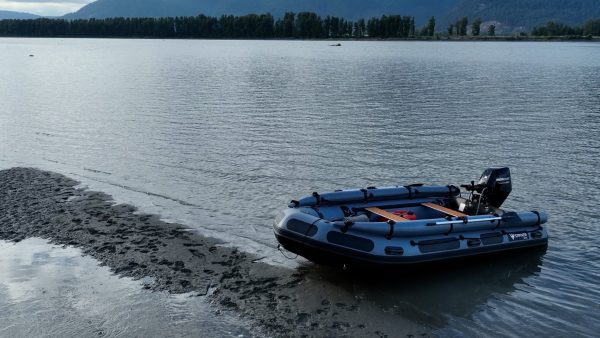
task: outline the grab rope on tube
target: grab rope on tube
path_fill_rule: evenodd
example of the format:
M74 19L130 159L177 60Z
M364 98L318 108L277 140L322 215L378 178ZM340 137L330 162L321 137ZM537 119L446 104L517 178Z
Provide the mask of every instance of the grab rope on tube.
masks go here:
M281 245L282 244L278 244L277 248L278 250L286 259L290 260L294 260L298 257L297 253L295 257L289 257L285 254Z

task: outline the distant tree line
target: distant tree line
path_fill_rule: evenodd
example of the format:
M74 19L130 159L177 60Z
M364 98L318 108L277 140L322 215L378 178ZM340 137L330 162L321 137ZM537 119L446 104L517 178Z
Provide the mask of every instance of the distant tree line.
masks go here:
M418 35L434 36L435 28L435 18L431 18L426 27L420 30L416 29L414 17L395 15L375 17L368 20L360 19L355 22L332 16L323 17L311 12L291 13L286 13L282 18L275 20L271 14L235 16L225 15L219 18L202 15L191 17L82 19L72 20L43 18L26 20L0 20L0 36L41 37L138 37L161 38L289 38L309 39L334 38L406 38Z
M468 17L462 17L464 18L457 19L455 23L448 25L447 32L448 36L458 36L463 37L468 35L468 28L469 22ZM471 36L479 36L483 34L481 30L483 22L482 18L476 18L471 25ZM487 36L495 36L496 25L490 24L487 29Z
M532 30L531 34L535 36L544 36L548 37L555 36L600 36L600 18L592 20L586 22L583 26L579 27L573 27L563 24L552 21L541 27L537 27Z
M468 25L468 17L464 17L460 19L457 19L455 24L450 24L450 25L448 29L448 35L465 36L467 35Z
M550 21L545 26L541 27L537 27L532 30L531 34L535 36L579 36L583 35L583 31L581 27L573 27L563 24Z
M350 21L343 18L332 16L323 17L311 12L292 13L288 11L282 18L276 19L270 14L253 14L241 16L225 15L218 18L201 15L192 17L140 18L78 19L74 20L41 18L24 20L20 19L0 20L0 36L29 37L130 37L153 38L204 38L213 39L230 38L253 39L287 38L310 39L343 38L397 38L432 37L436 35L436 19L432 16L425 26L418 30L413 16L385 15L365 20ZM572 27L551 21L545 26L535 28L531 34L535 36L574 36L589 35L600 36L600 19L587 21L582 27ZM447 27L447 32L437 35L463 37L469 34L473 36L487 35L496 36L496 25L487 25L487 30L482 31L483 19L477 18L470 25L467 16L458 19Z
M600 18L596 19L587 21L582 28L584 36L585 35L600 36Z

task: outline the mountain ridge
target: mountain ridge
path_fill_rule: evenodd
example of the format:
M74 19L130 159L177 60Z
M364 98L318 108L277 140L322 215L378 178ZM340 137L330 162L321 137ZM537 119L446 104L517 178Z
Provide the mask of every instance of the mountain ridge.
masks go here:
M466 16L472 21L479 16L484 22L496 24L499 30L504 32L529 30L537 26L544 26L547 22L552 21L574 26L580 26L588 20L600 17L600 0L509 0L505 1L493 0L461 0L445 17L445 25L451 23L453 18Z
M0 20L9 19L32 19L39 18L40 16L33 14L24 12L10 11L0 10Z
M413 15L418 26L424 26L429 17L435 16L437 21L436 31L445 31L448 25L453 23L459 18L467 16L471 22L477 17L481 17L485 24L496 24L498 32L510 33L529 30L537 26L541 26L551 20L571 25L581 25L587 20L600 17L600 0L372 0L368 1L362 0L231 0L213 1L209 0L99 0L85 6L76 12L65 15L67 19L84 18L133 17L192 16L201 14L219 17L226 14L238 15L270 13L277 18L282 17L285 12L314 12L322 16L330 15L352 20L384 15Z
M64 18L104 18L118 16L132 17L141 16L149 17L172 16L193 16L201 14L210 16L255 14L270 13L277 17L282 17L285 12L315 12L322 16L329 15L341 17L351 20L391 14L412 15L419 22L424 22L432 15L440 16L451 9L459 0L373 0L369 1L359 0L259 0L248 1L242 0L221 0L217 2L209 0L99 0L82 8L74 13L67 14Z

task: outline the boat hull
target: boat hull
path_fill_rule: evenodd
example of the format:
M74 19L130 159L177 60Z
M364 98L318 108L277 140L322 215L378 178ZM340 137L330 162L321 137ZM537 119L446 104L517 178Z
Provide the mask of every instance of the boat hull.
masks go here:
M448 262L454 262L465 259L484 258L518 251L523 252L529 249L547 248L548 241L547 237L525 242L517 242L494 247L482 247L469 250L462 250L451 252L442 252L423 255L405 257L399 256L381 256L362 253L357 251L322 242L304 238L288 232L275 230L275 236L284 249L303 257L314 263L336 267L368 269L383 269L392 267L405 268L412 268Z
M449 187L418 187L419 193L415 189L395 188L344 191L306 197L298 201L294 201L278 217L273 225L276 238L284 248L317 263L339 266L407 266L438 262L544 246L548 244L548 232L542 225L547 222L548 216L542 211L508 212L499 209L491 213L468 215L442 207L455 205L459 198L456 190ZM411 220L399 218L394 222L392 212L414 215L416 219Z

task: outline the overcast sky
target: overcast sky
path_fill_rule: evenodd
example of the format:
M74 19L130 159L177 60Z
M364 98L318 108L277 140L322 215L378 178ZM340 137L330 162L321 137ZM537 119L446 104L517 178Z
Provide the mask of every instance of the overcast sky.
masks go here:
M52 16L61 15L78 10L81 7L96 0L0 0L0 10L16 11L21 12L26 12L41 15L47 15Z

